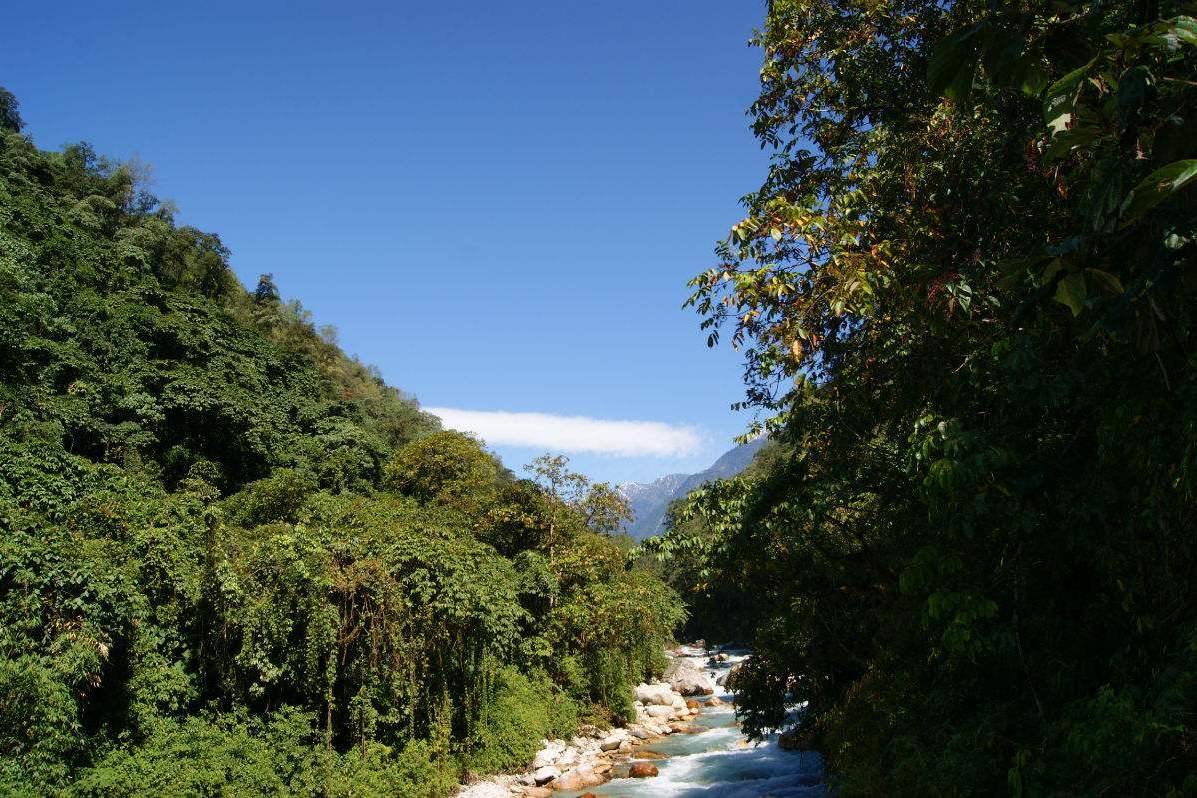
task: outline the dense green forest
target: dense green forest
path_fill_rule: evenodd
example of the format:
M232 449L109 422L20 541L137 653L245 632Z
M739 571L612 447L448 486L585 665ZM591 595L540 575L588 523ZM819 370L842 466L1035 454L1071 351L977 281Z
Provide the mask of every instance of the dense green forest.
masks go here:
M612 488L571 473L561 457L539 458L523 480L505 469L472 438L446 430L371 369L340 351L332 329L315 329L299 302L284 302L269 275L248 292L235 278L220 238L174 222L172 208L145 191L137 166L106 161L85 144L42 152L24 135L15 97L0 89L0 706L0 795L445 795L466 769L481 772L524 766L544 736L569 733L582 718L617 723L632 713L630 685L663 666L663 646L683 613L677 596L648 572L628 567L627 542L616 535L627 509Z
M754 732L787 726L786 704L806 702L789 740L824 751L840 795L1197 795L1197 187L1197 8L1168 0L841 0L773 0L756 42L764 51L760 96L749 112L753 129L773 158L764 184L744 199L747 212L718 250L719 264L694 279L692 301L714 343L728 337L746 353L747 406L775 441L746 475L703 488L673 510L670 532L646 547L669 562L693 609L692 629L753 644L755 656L736 679L741 716Z

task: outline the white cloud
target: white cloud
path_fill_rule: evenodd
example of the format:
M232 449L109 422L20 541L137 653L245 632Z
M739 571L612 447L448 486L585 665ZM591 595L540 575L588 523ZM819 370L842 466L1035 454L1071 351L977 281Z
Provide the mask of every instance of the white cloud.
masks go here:
M440 417L446 427L475 434L491 445L509 445L533 447L555 452L582 452L629 456L687 456L697 452L703 440L694 428L652 421L609 420L580 416L568 416L528 412L478 411L448 408L426 407L425 411Z

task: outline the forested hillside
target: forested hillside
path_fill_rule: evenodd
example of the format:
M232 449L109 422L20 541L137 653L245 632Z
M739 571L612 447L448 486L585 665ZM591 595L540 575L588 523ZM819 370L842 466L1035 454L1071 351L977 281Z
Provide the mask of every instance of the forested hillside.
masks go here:
M749 637L756 654L736 678L741 716L754 731L787 726L786 706L808 702L785 740L824 751L840 795L1197 795L1197 249L1197 27L1191 2L912 0L773 0L756 43L764 50L760 97L749 111L754 131L774 157L763 186L745 198L746 214L718 249L719 264L694 279L692 301L712 339L730 338L747 352L747 398L778 445L742 477L706 486L673 514L671 531L648 546L673 566L701 625L715 635ZM719 613L735 615L737 628L719 627Z
M446 430L372 370L341 352L330 329L316 330L299 302L284 302L269 275L249 292L235 279L219 237L175 223L171 209L144 190L135 167L106 160L84 144L41 152L24 133L14 97L0 90L0 714L0 795L444 795L463 773L523 766L542 737L568 733L582 717L614 722L632 713L630 685L662 666L663 644L682 615L675 594L647 573L629 568L624 548L611 537L627 514L613 490L570 473L563 458L540 458L524 480L507 471L473 439Z

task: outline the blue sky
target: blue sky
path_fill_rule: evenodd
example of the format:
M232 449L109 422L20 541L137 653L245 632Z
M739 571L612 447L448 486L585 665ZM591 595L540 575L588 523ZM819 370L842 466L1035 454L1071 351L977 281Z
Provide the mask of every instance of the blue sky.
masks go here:
M565 448L575 467L599 479L638 480L706 467L747 424L727 407L741 396L739 356L727 349L708 350L693 312L681 309L688 278L712 264L712 246L738 218L737 198L758 185L767 161L750 134L744 112L756 95L760 57L746 42L763 15L764 2L673 1L385 3L90 3L9 1L0 82L17 95L29 132L42 148L87 139L103 153L153 164L156 192L178 203L181 221L221 235L243 282L272 271L285 297L299 297L321 323L338 326L343 347L378 366L389 382L488 431L505 463L516 468L547 448ZM651 424L597 424L578 418Z

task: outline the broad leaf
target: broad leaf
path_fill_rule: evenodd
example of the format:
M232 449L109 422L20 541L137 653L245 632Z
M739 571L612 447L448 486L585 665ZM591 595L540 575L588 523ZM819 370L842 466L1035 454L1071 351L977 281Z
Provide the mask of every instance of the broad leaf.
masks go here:
M1197 179L1197 159L1188 159L1174 162L1153 172L1134 188L1123 204L1122 211L1123 220L1122 227L1129 226L1150 210Z
M1071 114L1075 103L1075 94L1079 84L1096 62L1096 58L1065 75L1050 86L1045 94L1043 107L1045 124L1052 130L1053 135L1066 129L1068 118Z
M1054 299L1070 308L1074 316L1079 316L1083 309L1086 296L1086 289L1084 275L1080 272L1074 272L1065 276L1058 284Z

